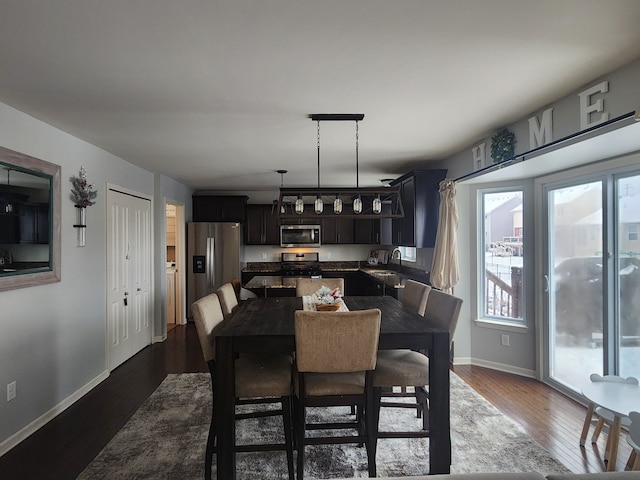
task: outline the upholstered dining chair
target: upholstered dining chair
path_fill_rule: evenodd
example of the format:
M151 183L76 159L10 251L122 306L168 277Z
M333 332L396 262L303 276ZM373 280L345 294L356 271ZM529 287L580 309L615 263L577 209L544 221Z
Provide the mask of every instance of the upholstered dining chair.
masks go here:
M388 399L380 403L383 407L406 408L416 408L418 417L422 416L424 408L426 405L426 398L420 391L413 393L407 391L406 381L410 379L405 379L405 382L394 387L383 387L382 396ZM431 287L423 283L408 279L405 283L402 293L401 301L410 308L417 313L424 316L428 297ZM410 358L413 363L422 361L423 356L413 355L407 352L402 352L408 362ZM403 398L412 397L416 397L416 403L408 403L400 401L393 401L389 399L398 397ZM381 354L389 358L399 355L401 352L388 351Z
M241 414L236 414L236 420L265 416L282 415L284 429L284 443L252 445L234 445L234 452L269 451L282 450L286 451L289 480L294 480L291 403L292 377L292 358L285 355L262 356L258 355L246 355L235 360L235 390L236 404L280 403L280 409ZM210 294L192 303L192 310L202 350L210 371L213 393L215 390L215 335L224 322L224 314L217 294ZM216 440L216 421L212 402L212 415L206 447L205 458L205 480L211 480L212 461Z
M297 465L297 479L304 480L304 453L306 445L355 443L366 445L369 477L376 477L375 452L375 424L373 414L373 393L372 374L375 367L380 330L381 313L379 309L345 312L318 312L296 311L295 318L296 369L298 373L294 390L296 399ZM351 406L356 404L359 414L356 420L335 423L307 423L306 411L308 407ZM314 436L307 439L306 430L327 430L357 428L358 435Z
M627 466L631 470L640 470L640 412L635 411L629 413L630 424L628 428L629 433L627 437L627 442L633 448Z
M338 288L343 295L344 293L344 278L322 278L318 279L312 278L298 278L296 284L296 296L299 297L311 295L323 286L333 289Z
M422 431L404 432L378 432L378 438L403 438L424 437L429 435L428 412L428 392L427 387L429 383L429 359L426 353L400 349L398 350L382 350L378 352L376 369L373 377L374 393L378 418L380 407L384 405L381 399L384 391L393 387L413 387L415 391L416 403L407 405L418 408L423 422ZM451 342L456 328L462 304L462 299L435 289L429 289L424 315L425 321L431 327L448 330ZM385 406L398 406L387 402Z
M591 440L592 443L597 443L600 434L605 424L609 427L609 431L605 448L604 459L609 460L611 436L620 433L611 431L614 424L615 414L609 410L600 406L596 407L593 403L589 403L588 409L580 439L580 446L584 446L590 425L594 415L597 419L593 434ZM617 382L638 385L638 379L634 377L628 377L626 378L614 375L607 375L603 376L593 373L590 377L591 382ZM631 421L630 417L621 417L621 426L625 428L629 428Z
M217 292L223 312L226 319L231 316L235 309L238 305L238 301L233 284L229 282L224 284L218 288Z
M405 283L401 299L404 304L408 306L417 313L424 316L428 297L431 287L423 283L408 279Z

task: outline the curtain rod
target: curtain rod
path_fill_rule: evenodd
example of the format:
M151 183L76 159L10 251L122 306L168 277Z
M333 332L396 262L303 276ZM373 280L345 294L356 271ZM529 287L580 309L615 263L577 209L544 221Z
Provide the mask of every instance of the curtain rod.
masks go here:
M509 160L499 163L490 165L483 168L456 178L455 182L468 179L506 167L526 160L525 157L534 153L566 142L619 122L634 116L636 111L632 111L602 123L564 137L515 156Z

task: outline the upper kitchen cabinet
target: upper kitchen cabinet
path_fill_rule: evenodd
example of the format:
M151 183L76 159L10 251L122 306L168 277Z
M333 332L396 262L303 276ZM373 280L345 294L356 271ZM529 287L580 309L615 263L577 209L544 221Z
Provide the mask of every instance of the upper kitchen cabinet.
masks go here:
M354 244L354 220L351 218L346 218L337 216L335 217L321 219L321 232L322 244Z
M380 230L381 220L375 219L354 219L354 243L359 244L380 244Z
M49 204L33 204L25 203L20 206L20 243L37 244L49 244Z
M434 170L412 171L392 182L392 186L400 186L402 203L404 211L404 218L394 219L391 223L392 229L391 244L421 248L434 248L438 222L439 204L439 184L446 177L447 169L432 169Z
M250 204L246 206L246 221L244 230L245 238L245 244L250 245L280 245L279 217L273 205L258 205Z
M193 203L193 222L244 222L246 205L248 198L247 196L224 196L202 195L195 195L192 197Z

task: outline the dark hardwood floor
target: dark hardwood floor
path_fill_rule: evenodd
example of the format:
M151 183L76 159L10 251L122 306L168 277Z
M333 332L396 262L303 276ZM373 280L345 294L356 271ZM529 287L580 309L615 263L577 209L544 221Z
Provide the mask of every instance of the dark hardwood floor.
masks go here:
M0 478L4 480L51 479L74 479L109 441L169 373L207 372L207 366L203 360L194 324L172 328L166 342L148 347L114 371L106 380L45 426L0 458ZM543 384L534 380L480 367L456 366L454 371L506 415L517 422L539 443L573 472L600 472L605 467L601 459L606 437L603 433L597 447L579 448L579 438L586 408ZM631 449L625 440L621 438L617 469L623 469Z

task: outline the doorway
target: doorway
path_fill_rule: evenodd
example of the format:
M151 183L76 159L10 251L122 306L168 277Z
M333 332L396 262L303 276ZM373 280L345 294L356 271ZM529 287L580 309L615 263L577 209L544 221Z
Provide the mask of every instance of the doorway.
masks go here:
M109 187L107 193L107 326L109 370L111 371L151 343L153 310L152 299L152 254L151 231L151 200L141 195Z
M640 374L640 301L637 294L640 288L640 241L637 236L640 218L640 173L636 167L595 172L579 177L569 171L564 177L543 185L545 292L544 324L545 378L562 389L578 392L591 373L627 376Z
M184 302L186 293L185 258L184 205L170 200L165 200L165 225L166 247L165 251L166 273L165 293L166 291L165 313L167 332L179 325L186 325L186 313Z

